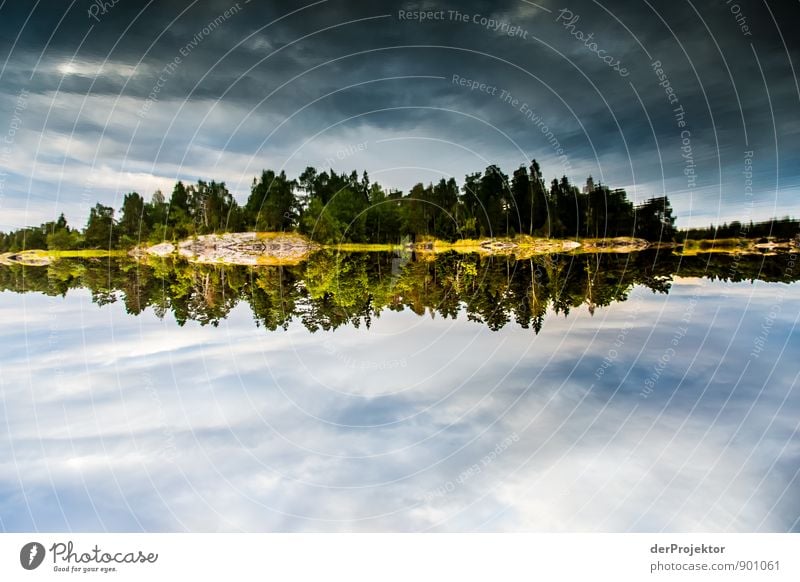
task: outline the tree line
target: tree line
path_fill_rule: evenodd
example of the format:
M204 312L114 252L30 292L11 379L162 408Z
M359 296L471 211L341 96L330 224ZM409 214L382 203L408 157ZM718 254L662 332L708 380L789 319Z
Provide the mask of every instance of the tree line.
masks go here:
M716 226L712 224L705 228L692 228L678 232L678 240L688 239L695 240L707 239L706 240L736 238L763 239L763 243L771 238L779 240L789 240L796 237L800 232L800 220L786 217L780 219L776 218L755 223L751 221L747 224L736 221Z
M395 243L432 238L450 241L467 238L504 237L523 235L564 238L633 236L653 241L671 241L676 237L675 218L667 196L656 197L635 206L622 189L612 189L589 178L582 188L572 184L566 176L552 180L548 189L538 163L534 159L529 166L522 165L508 176L495 164L478 173L468 174L460 186L453 177L428 184L418 183L406 193L388 189L370 180L367 172L350 174L306 168L296 179L289 179L283 171L264 170L259 178L254 179L246 203L240 205L223 182L176 183L169 197L157 190L147 202L137 191L125 195L118 213L114 208L98 203L91 209L84 227L72 228L62 214L57 220L0 235L0 252L14 252L27 249L128 249L137 245L179 240L202 234L248 231L298 231L321 243Z

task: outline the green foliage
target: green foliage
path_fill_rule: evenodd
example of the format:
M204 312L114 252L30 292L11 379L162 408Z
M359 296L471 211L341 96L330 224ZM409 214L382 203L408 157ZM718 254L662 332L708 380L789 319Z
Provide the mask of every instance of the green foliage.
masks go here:
M668 197L655 197L636 207L628 200L625 191L594 183L590 176L583 188L575 187L566 176L552 180L548 191L539 165L534 159L529 167L519 166L510 178L495 164L481 172L466 175L461 189L454 178L442 178L436 183L418 183L407 193L385 190L380 184L371 182L366 172L345 174L307 167L296 180L267 169L254 181L246 203L241 207L224 183L200 181L188 186L178 181L167 201L161 190L154 193L149 202L136 192L125 194L117 222L112 208L99 204L92 208L83 232L69 228L63 215L57 221L0 234L0 252L15 252L27 249L125 249L139 245L181 240L197 235L247 230L272 232L298 230L320 243L360 243L397 244L407 241L476 239L486 237L512 237L516 234L567 238L635 236L653 241L671 241L677 238L752 237L786 239L798 236L798 221L787 218L747 226L737 222L678 234Z
M84 234L85 244L87 248L98 249L108 249L115 248L118 240L118 233L114 227L114 209L98 203L91 209Z
M530 229L533 234L540 234L547 223L548 215L548 206L546 186L541 171L540 167L536 160L533 160L529 170L532 195L532 216Z
M477 195L480 207L476 217L479 224L481 236L488 237L509 236L509 215L512 206L510 202L511 198L510 186L508 178L495 164L487 167L478 185Z
M299 204L294 192L297 185L296 181L289 181L283 171L277 176L272 170L263 172L259 181L254 180L250 195L244 209L244 227L249 230L264 231L284 231L292 229L296 225L299 215Z
M313 198L301 221L302 225L302 232L315 241L324 244L331 244L342 241L342 227L320 198Z
M639 235L643 238L644 231L637 233L634 230L635 212L632 203L628 201L624 190L611 190L607 187L600 185L594 186L590 178L587 182L587 190L585 206L585 236L596 238L627 236L634 236ZM636 208L636 213L641 212ZM647 212L643 208L642 213Z
M671 241L675 238L676 230L674 225L675 221L669 201L665 195L661 197L652 198L636 208L636 236L653 241Z
M189 215L193 222L195 232L199 234L205 234L237 231L241 225L241 215L238 205L224 184L213 181L207 183L201 180L195 186L191 186L186 189Z
M369 234L370 242L379 243L399 243L403 227L402 202L400 193L386 193L379 184L372 184L369 193L369 206L365 212L365 231Z
M529 235L533 235L533 185L530 179L526 166L522 166L513 172L511 189L515 203L515 211L513 214L512 222L518 226L518 231Z
M333 196L328 204L328 211L339 226L345 240L357 243L363 243L369 240L365 229L366 221L366 211L369 205L368 200L363 193L352 187L346 187L341 189Z
M68 250L81 248L82 238L79 232L75 230L70 230L65 228L56 230L48 234L46 240L47 249L52 250Z
M124 195L120 219L118 225L118 230L121 246L127 248L134 246L142 239L146 240L150 229L145 211L145 202L141 195L135 192Z
M288 267L254 267L193 264L165 259L137 263L126 258L61 259L40 268L15 264L0 267L0 291L37 292L59 297L72 289L87 288L98 305L121 302L128 313L137 315L151 308L160 318L171 312L179 324L194 320L204 325L218 325L239 302L248 302L257 324L271 330L288 327L295 320L311 331L335 329L344 325L367 326L384 312L408 309L420 315L449 318L463 317L496 331L512 323L539 332L549 311L566 315L584 305L592 313L596 308L627 299L633 285L642 285L657 293L668 293L673 275L735 281L777 281L786 283L799 279L800 274L788 267L793 259L789 253L773 256L712 254L680 257L663 250L617 255L544 255L518 261L511 257L487 257L448 253L417 260L409 253L342 253L326 250L311 256L305 264Z

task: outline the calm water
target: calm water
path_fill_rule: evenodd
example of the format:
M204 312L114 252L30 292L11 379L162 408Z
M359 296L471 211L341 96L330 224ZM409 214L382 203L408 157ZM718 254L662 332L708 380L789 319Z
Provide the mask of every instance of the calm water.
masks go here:
M4 438L0 439L0 527L5 530L216 531L507 531L797 531L800 527L800 357L800 286L789 258L705 256L681 259L667 254L642 253L622 256L551 257L520 261L449 255L434 260L407 255L324 255L296 267L251 269L98 261L62 261L48 268L0 267L1 342L0 388Z

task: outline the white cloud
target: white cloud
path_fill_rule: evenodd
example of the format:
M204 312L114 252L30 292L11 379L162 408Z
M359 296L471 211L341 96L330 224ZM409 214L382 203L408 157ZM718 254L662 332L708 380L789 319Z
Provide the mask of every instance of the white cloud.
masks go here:
M635 307L667 321L678 320L695 286L678 284L669 298L638 289L633 299L590 316L581 308L568 318L550 317L540 335L510 326L497 334L466 320L424 319L407 312L374 319L372 331L342 328L331 334L310 334L296 324L288 332L266 333L253 327L247 306L240 306L217 328L159 322L149 312L130 319L117 303L98 309L80 292L58 301L55 321L41 315L54 300L35 295L3 296L6 341L28 345L21 358L4 357L2 383L9 439L0 449L5 487L47 497L51 478L62 496L85 482L89 496L101 498L111 477L122 486L124 498L146 529L263 530L624 530L727 531L784 527L771 503L792 504L780 495L787 482L774 473L762 484L773 459L782 467L797 449L782 450L793 429L787 410L773 421L774 408L788 388L776 375L763 392L741 392L742 403L759 396L745 428L755 436L729 441L740 420L732 410L711 424L719 394L708 392L709 404L687 415L685 396L665 405L673 385L665 377L651 401L641 402L632 385L597 382L590 375ZM646 341L650 327L636 325L615 366L635 376L673 337L666 327ZM372 362L394 353L408 359L402 371L351 368L337 355ZM703 335L709 313L699 310L693 333ZM703 387L689 378L680 394L699 394ZM726 346L709 343L703 349L711 361ZM515 440L485 464L484 459L510 436ZM721 289L710 284L700 291L712 302ZM21 516L5 511L4 524L11 529ZM64 508L76 524L83 518L79 508ZM789 322L775 322L776 342ZM648 346L639 362L636 357L643 341ZM760 317L755 313L747 318L746 328ZM481 472L463 476L476 463ZM45 522L58 529L57 515ZM737 361L739 345L727 357ZM425 348L436 337L435 350Z

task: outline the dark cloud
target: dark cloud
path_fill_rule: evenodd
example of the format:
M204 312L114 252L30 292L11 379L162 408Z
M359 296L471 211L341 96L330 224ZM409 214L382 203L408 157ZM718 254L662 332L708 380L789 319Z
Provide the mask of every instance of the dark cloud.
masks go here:
M800 130L800 94L797 81L798 41L791 27L800 15L798 3L741 1L735 3L575 2L394 2L360 3L233 2L119 1L104 13L84 0L75 2L3 3L0 7L0 140L14 117L20 92L30 91L20 130L6 159L2 226L37 221L61 207L75 220L86 195L110 201L126 190L165 187L175 178L222 177L243 197L252 176L266 166L295 171L333 159L339 169L362 168L403 190L416 181L480 170L488 160L510 170L532 157L542 160L548 179L566 173L577 182L590 173L641 198L667 191L684 224L797 212L800 173L794 153ZM746 204L742 173L744 152L752 149L757 198L752 208ZM445 19L422 22L400 18L400 11L437 10ZM652 67L659 60L679 101L671 104ZM696 181L688 180L682 130L689 130ZM453 74L497 89L474 92L453 82ZM602 50L628 71L623 77L590 49ZM579 17L570 28L558 16L562 8ZM368 143L363 153L341 156L353 143ZM524 104L536 113L550 133L525 116ZM678 127L674 107L684 107L686 127ZM577 31L592 35L597 47L576 38ZM560 161L552 137L568 156Z

